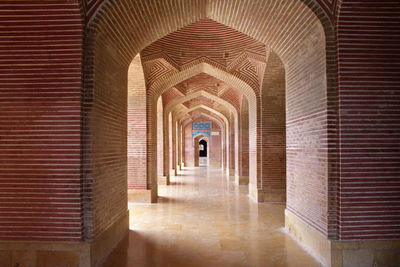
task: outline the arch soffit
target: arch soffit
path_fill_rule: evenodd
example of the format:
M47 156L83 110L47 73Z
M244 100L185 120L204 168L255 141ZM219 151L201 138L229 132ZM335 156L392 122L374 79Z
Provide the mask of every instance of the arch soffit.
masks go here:
M199 113L201 114L195 116L191 118L193 121L200 117L204 117L211 120L215 122L222 131L223 129L223 125L221 123L220 118L219 118L215 115L213 114L211 115L203 113Z
M218 125L221 130L221 131L225 131L224 130L223 120L214 114L210 114L202 113L193 117L188 118L180 122L181 127L185 127L189 122L194 120L197 119L196 116L202 116L212 120Z
M213 113L224 121L226 129L230 129L228 128L229 124L229 120L225 117L225 115L207 106L200 104L201 105L196 105L196 106L191 108L187 110L186 110L177 116L178 118L176 119L178 119L182 116L192 111L199 109L204 109L209 111L212 113Z
M219 97L207 92L203 90L200 90L195 92L179 98L175 99L171 102L167 104L165 111L165 115L168 116L169 114L176 106L185 102L196 98L202 96L212 100L228 108L229 111L233 113L235 120L236 120L238 116L238 112L234 106L232 104L225 100Z
M198 141L203 140L203 139L207 141L208 144L209 142L208 136L203 133L198 133L200 134L197 134L194 136L193 137L194 140L198 139Z
M242 92L248 99L249 103L256 103L256 95L252 87L244 81L237 77L214 66L210 64L205 62L201 62L188 68L172 74L165 76L161 79L158 79L152 86L149 93L156 99L164 92L170 88L175 86L180 83L197 75L203 73L205 73L218 79L228 84L232 87Z
M226 131L225 130L224 126L225 127L223 119L217 116L216 114L212 113L213 114L199 113L201 114L196 116L203 116L216 122L222 131ZM195 115L194 117L186 118L185 120L180 122L180 125L184 128L188 123L197 119ZM182 118L184 116L183 114Z
M256 4L251 0L244 0L239 2L231 0L206 2L190 1L184 4L172 3L180 0L167 0L161 8L157 5L158 12L150 12L156 4L156 0L150 0L146 7L139 4L135 5L129 0L112 1L108 0L103 3L93 20L89 23L86 38L87 47L93 49L97 36L105 36L110 39L112 45L124 55L120 56L128 59L125 63L129 65L136 54L150 44L176 30L204 18L209 18L234 29L253 38L258 41L268 45L282 60L286 67L284 54L291 54L301 38L306 33L307 25L320 24L325 35L325 41L318 44L324 46L326 56L325 61L327 73L327 84L328 90L336 91L336 72L337 66L335 59L336 44L334 28L329 16L325 13L323 8L312 0L287 0L283 1L265 0ZM182 81L190 77L190 72L195 70L196 74L204 72L215 77L218 69L204 62L174 74L180 77L187 76L180 79ZM156 88L149 96L159 95L168 88L168 84L177 84L171 81L171 77L166 77L158 80ZM251 100L256 96L249 97L248 93L255 93L247 83L235 77L239 86L233 86L241 91L248 99L250 103L258 103ZM93 53L85 53L88 57L88 78L93 70L89 65L93 63ZM94 84L89 80L84 86L90 91ZM231 85L233 84L222 77L216 77ZM327 103L335 109L334 103ZM255 113L250 107L249 113ZM175 9L165 7L175 6ZM182 15L177 18L176 14ZM164 16L159 16L160 12ZM192 14L188 18L187 14ZM149 27L153 31L148 31Z
M258 41L268 45L282 58L291 43L295 42L306 28L303 23L309 24L318 21L324 30L327 47L336 47L334 26L330 16L322 7L313 0L287 0L276 4L277 0L266 0L259 2L257 6L252 0L245 0L238 2L233 0L219 1L209 1L205 4L194 0L184 4L174 4L175 0L170 0L161 7L156 5L156 1L150 1L146 6L138 4L134 5L128 0L115 1L111 0L105 0L91 17L87 24L87 43L91 43L100 32L98 28L102 27L110 33L126 52L127 64L129 64L137 53L155 41L177 30L201 19L208 18L227 26L251 37ZM335 58L327 53L327 57ZM123 13L126 9L131 12ZM183 16L177 18L176 14ZM113 24L112 28L107 24ZM153 31L148 31L149 27ZM160 12L151 12L155 10ZM120 19L117 22L116 17ZM159 16L162 12L163 16Z
M219 118L217 114L210 114L201 113L201 117L202 116L206 117L212 120L217 123L221 130L222 134L222 136L224 136L226 131L225 127L221 123L218 119L222 120L223 119ZM187 124L191 121L193 121L193 119L192 117L185 120L181 123L183 129ZM222 138L222 144L224 144L224 138ZM202 108L198 108L196 109L200 109Z
M201 137L199 140L199 142L203 140L207 142L208 144L209 142L209 141L208 137Z

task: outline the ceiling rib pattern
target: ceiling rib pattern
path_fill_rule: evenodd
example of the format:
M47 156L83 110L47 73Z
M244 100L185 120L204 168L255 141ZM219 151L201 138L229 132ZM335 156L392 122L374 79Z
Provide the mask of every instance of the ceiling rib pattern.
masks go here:
M265 44L261 43L242 33L210 19L202 19L198 21L169 34L146 47L141 53L147 86L151 90L152 85L158 80L169 74L178 72L204 62L209 64L224 71L234 75L249 84L254 90L258 91L263 77L268 49Z
M174 99L177 98L184 96L184 94L180 91L174 87L171 88L163 93L162 98L163 103L163 107L166 107L167 104Z
M142 53L143 58L161 52L166 53L175 66L180 66L188 64L194 60L201 57L207 57L221 65L227 67L246 51L259 55L261 60L265 53L265 45L256 41L250 37L226 26L209 19L203 19L182 28L160 39L144 49Z
M237 110L240 111L241 109L241 105L243 97L243 94L239 91L238 90L233 88L229 88L229 89L224 91L220 96L222 98L234 105Z
M199 116L204 115L215 118L220 124L221 126L224 125L224 121L219 117L215 114L211 112L210 111L203 108L199 108L199 109L194 110L190 112L189 113L192 119L193 120Z
M226 83L210 75L203 73L201 73L180 83L166 91L162 95L164 107L173 100L179 97L181 97L201 91L203 91L216 96L222 98L234 106L239 113L240 107L243 95L239 90L233 88ZM218 107L217 103L210 104L210 99L204 96L203 97L194 99L191 101L187 101L183 104L189 109L194 103L199 104L203 104L208 106Z
M184 104L187 108L191 108L197 105L203 104L206 105L210 107L214 107L216 106L216 102L210 99L203 96L202 96L195 98L191 100L185 102Z
M325 13L329 16L332 22L333 22L338 18L336 18L338 6L340 4L341 0L315 0L316 4L322 8ZM86 17L86 21L89 22L93 16L104 2L105 3L112 1L110 0L78 0L82 2L84 9ZM309 4L310 1L302 1Z
M193 122L195 120L205 120L203 121L211 120L216 123L221 130L223 129L223 121L222 121L216 117L212 116L208 114L201 113L197 115L194 115L192 118Z
M176 85L175 87L182 92L182 93L186 95L201 90L206 91L210 93L215 95L219 94L220 91L226 88L229 88L230 86L224 82L214 77L204 73L200 73L200 74L194 76Z

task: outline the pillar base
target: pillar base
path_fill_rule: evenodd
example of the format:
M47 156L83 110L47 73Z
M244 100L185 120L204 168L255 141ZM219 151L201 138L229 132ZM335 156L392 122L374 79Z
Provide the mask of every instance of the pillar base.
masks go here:
M170 177L175 176L175 169L170 169L169 176Z
M55 241L49 242L34 242L12 241L4 241L0 242L0 266L28 266L32 267L49 266L77 266L81 267L94 266L100 266L111 252L118 244L129 232L129 210L121 216L107 229L92 242L59 242Z
M165 176L159 176L157 180L158 184L161 185L168 185L170 184L169 179L169 177Z
M236 175L235 178L235 184L240 185L245 185L249 184L249 176L242 176Z
M253 185L249 184L249 193L251 198L256 202L260 202L279 203L285 203L286 201L286 192L285 190L271 189L257 189L255 185Z
M194 162L190 161L187 161L184 165L184 167L195 167Z
M375 241L369 240L350 241L330 240L317 231L293 213L286 209L285 212L285 228L292 234L305 246L306 246L317 259L326 266L334 267L355 266L400 266L400 240L379 240Z
M132 189L128 190L128 202L145 203L156 203L157 201L158 194L158 190L157 186L156 186L151 189L147 189L137 190Z

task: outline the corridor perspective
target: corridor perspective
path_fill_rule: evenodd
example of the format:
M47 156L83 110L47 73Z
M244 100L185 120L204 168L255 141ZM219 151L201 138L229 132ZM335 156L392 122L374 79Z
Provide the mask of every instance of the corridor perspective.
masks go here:
M248 187L235 185L233 181L228 181L226 175L217 167L185 167L171 182L171 186L159 186L159 204L138 204L130 203L130 231L128 237L114 250L106 261L103 267L164 266L185 266L196 267L205 266L282 266L306 267L321 266L317 261L305 252L301 246L285 233L283 212L285 207L284 203L257 203L248 198Z
M199 266L265 266L400 267L400 0L16 0L0 0L0 267Z

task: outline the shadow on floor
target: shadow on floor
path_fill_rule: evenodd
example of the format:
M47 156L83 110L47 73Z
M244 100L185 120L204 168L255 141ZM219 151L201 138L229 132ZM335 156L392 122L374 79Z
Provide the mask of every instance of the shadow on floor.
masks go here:
M190 248L182 249L182 247L177 248L174 243L170 243L162 245L156 245L151 239L151 235L147 236L144 234L130 230L128 234L112 252L101 266L104 267L131 267L135 266L146 267L172 267L188 266L192 267L215 266L243 266L228 259L224 262L219 259L214 260L210 259L205 259L198 254L196 249Z
M171 180L170 185L186 185L187 183L186 182L178 181L172 181ZM184 176L183 174L182 176Z
M162 196L158 196L158 198L157 202L160 203L176 203L185 202L181 200L183 199L168 197Z

